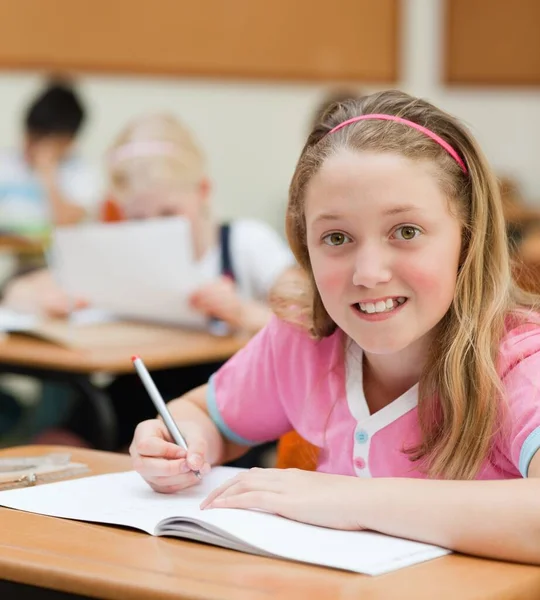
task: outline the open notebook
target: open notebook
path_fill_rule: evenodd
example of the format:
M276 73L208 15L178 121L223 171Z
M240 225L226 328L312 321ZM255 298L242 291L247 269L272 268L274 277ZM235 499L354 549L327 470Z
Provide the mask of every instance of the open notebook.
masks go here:
M156 323L119 320L108 312L95 309L84 309L76 311L67 319L42 319L35 315L18 313L8 309L0 308L0 332L15 333L44 340L66 348L91 351L105 348L112 349L119 347L125 349L126 347L137 348L149 347L172 348L187 346L197 338L198 332L188 329Z
M199 505L210 491L240 471L227 467L216 467L198 486L174 495L164 495L153 492L135 471L89 477L23 489L0 492L0 506L57 517L127 526L158 536L172 536L190 539L249 553L277 557L372 575L376 575L446 555L449 551L439 547L364 531L354 532L333 530L296 522L274 515L258 511L219 509L200 510Z

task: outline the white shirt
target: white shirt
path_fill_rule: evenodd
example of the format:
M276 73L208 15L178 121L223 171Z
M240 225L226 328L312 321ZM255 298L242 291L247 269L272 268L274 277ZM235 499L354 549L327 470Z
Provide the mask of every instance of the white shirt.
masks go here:
M241 219L230 222L230 251L232 266L235 277L235 282L243 298L266 302L270 291L279 276L288 268L295 264L295 259L283 239L268 225L264 222L251 219ZM217 246L209 251L200 261L201 268L209 278L217 278L221 273L221 249Z
M46 193L37 177L25 160L20 151L3 151L0 155L0 230L27 235L42 236L50 230L51 222L51 215ZM97 171L78 158L73 157L64 161L59 167L58 182L61 191L70 201L84 207L90 215L96 210L101 200L101 181Z

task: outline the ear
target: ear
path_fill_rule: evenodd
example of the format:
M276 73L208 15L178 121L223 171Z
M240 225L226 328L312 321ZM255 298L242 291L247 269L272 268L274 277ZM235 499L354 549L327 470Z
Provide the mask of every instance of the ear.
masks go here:
M201 200L202 204L208 204L209 200L211 194L212 188L209 178L204 177L198 184L198 193Z

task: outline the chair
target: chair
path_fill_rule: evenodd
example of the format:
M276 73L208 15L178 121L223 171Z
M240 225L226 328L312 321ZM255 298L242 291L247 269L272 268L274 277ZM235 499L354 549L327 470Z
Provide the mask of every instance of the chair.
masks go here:
M311 471L316 470L318 459L319 449L305 440L295 431L291 431L280 438L278 442L276 468L294 468Z

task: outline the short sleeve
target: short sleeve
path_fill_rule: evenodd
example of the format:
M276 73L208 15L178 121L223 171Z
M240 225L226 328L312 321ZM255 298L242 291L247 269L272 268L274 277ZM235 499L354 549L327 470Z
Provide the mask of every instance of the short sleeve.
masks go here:
M290 335L289 326L276 318L272 318L269 324L263 329L242 349L237 353L211 377L208 388L207 403L210 416L225 437L238 444L251 446L277 439L292 428L283 406L279 382L280 364L284 365L291 357L275 351L282 345L280 337Z
M505 340L502 350L503 354L502 360L503 366L502 381L506 396L506 408L508 412L508 417L501 432L507 442L502 445L507 458L523 477L527 477L529 465L533 457L540 448L540 326L523 326L512 332L510 337Z
M320 446L329 417L334 407L336 396L343 389L343 369L331 367L342 362L343 341L338 332L317 342L302 328L273 317L267 326L258 333L251 341L212 376L208 386L207 405L210 416L226 438L241 445L254 445L277 439L289 431L296 430L308 441Z
M240 285L245 284L245 288L250 290L250 296L261 301L266 301L271 289L279 277L285 270L294 265L295 260L285 241L267 224L261 221L245 219L233 222L231 245L233 265L238 275Z

